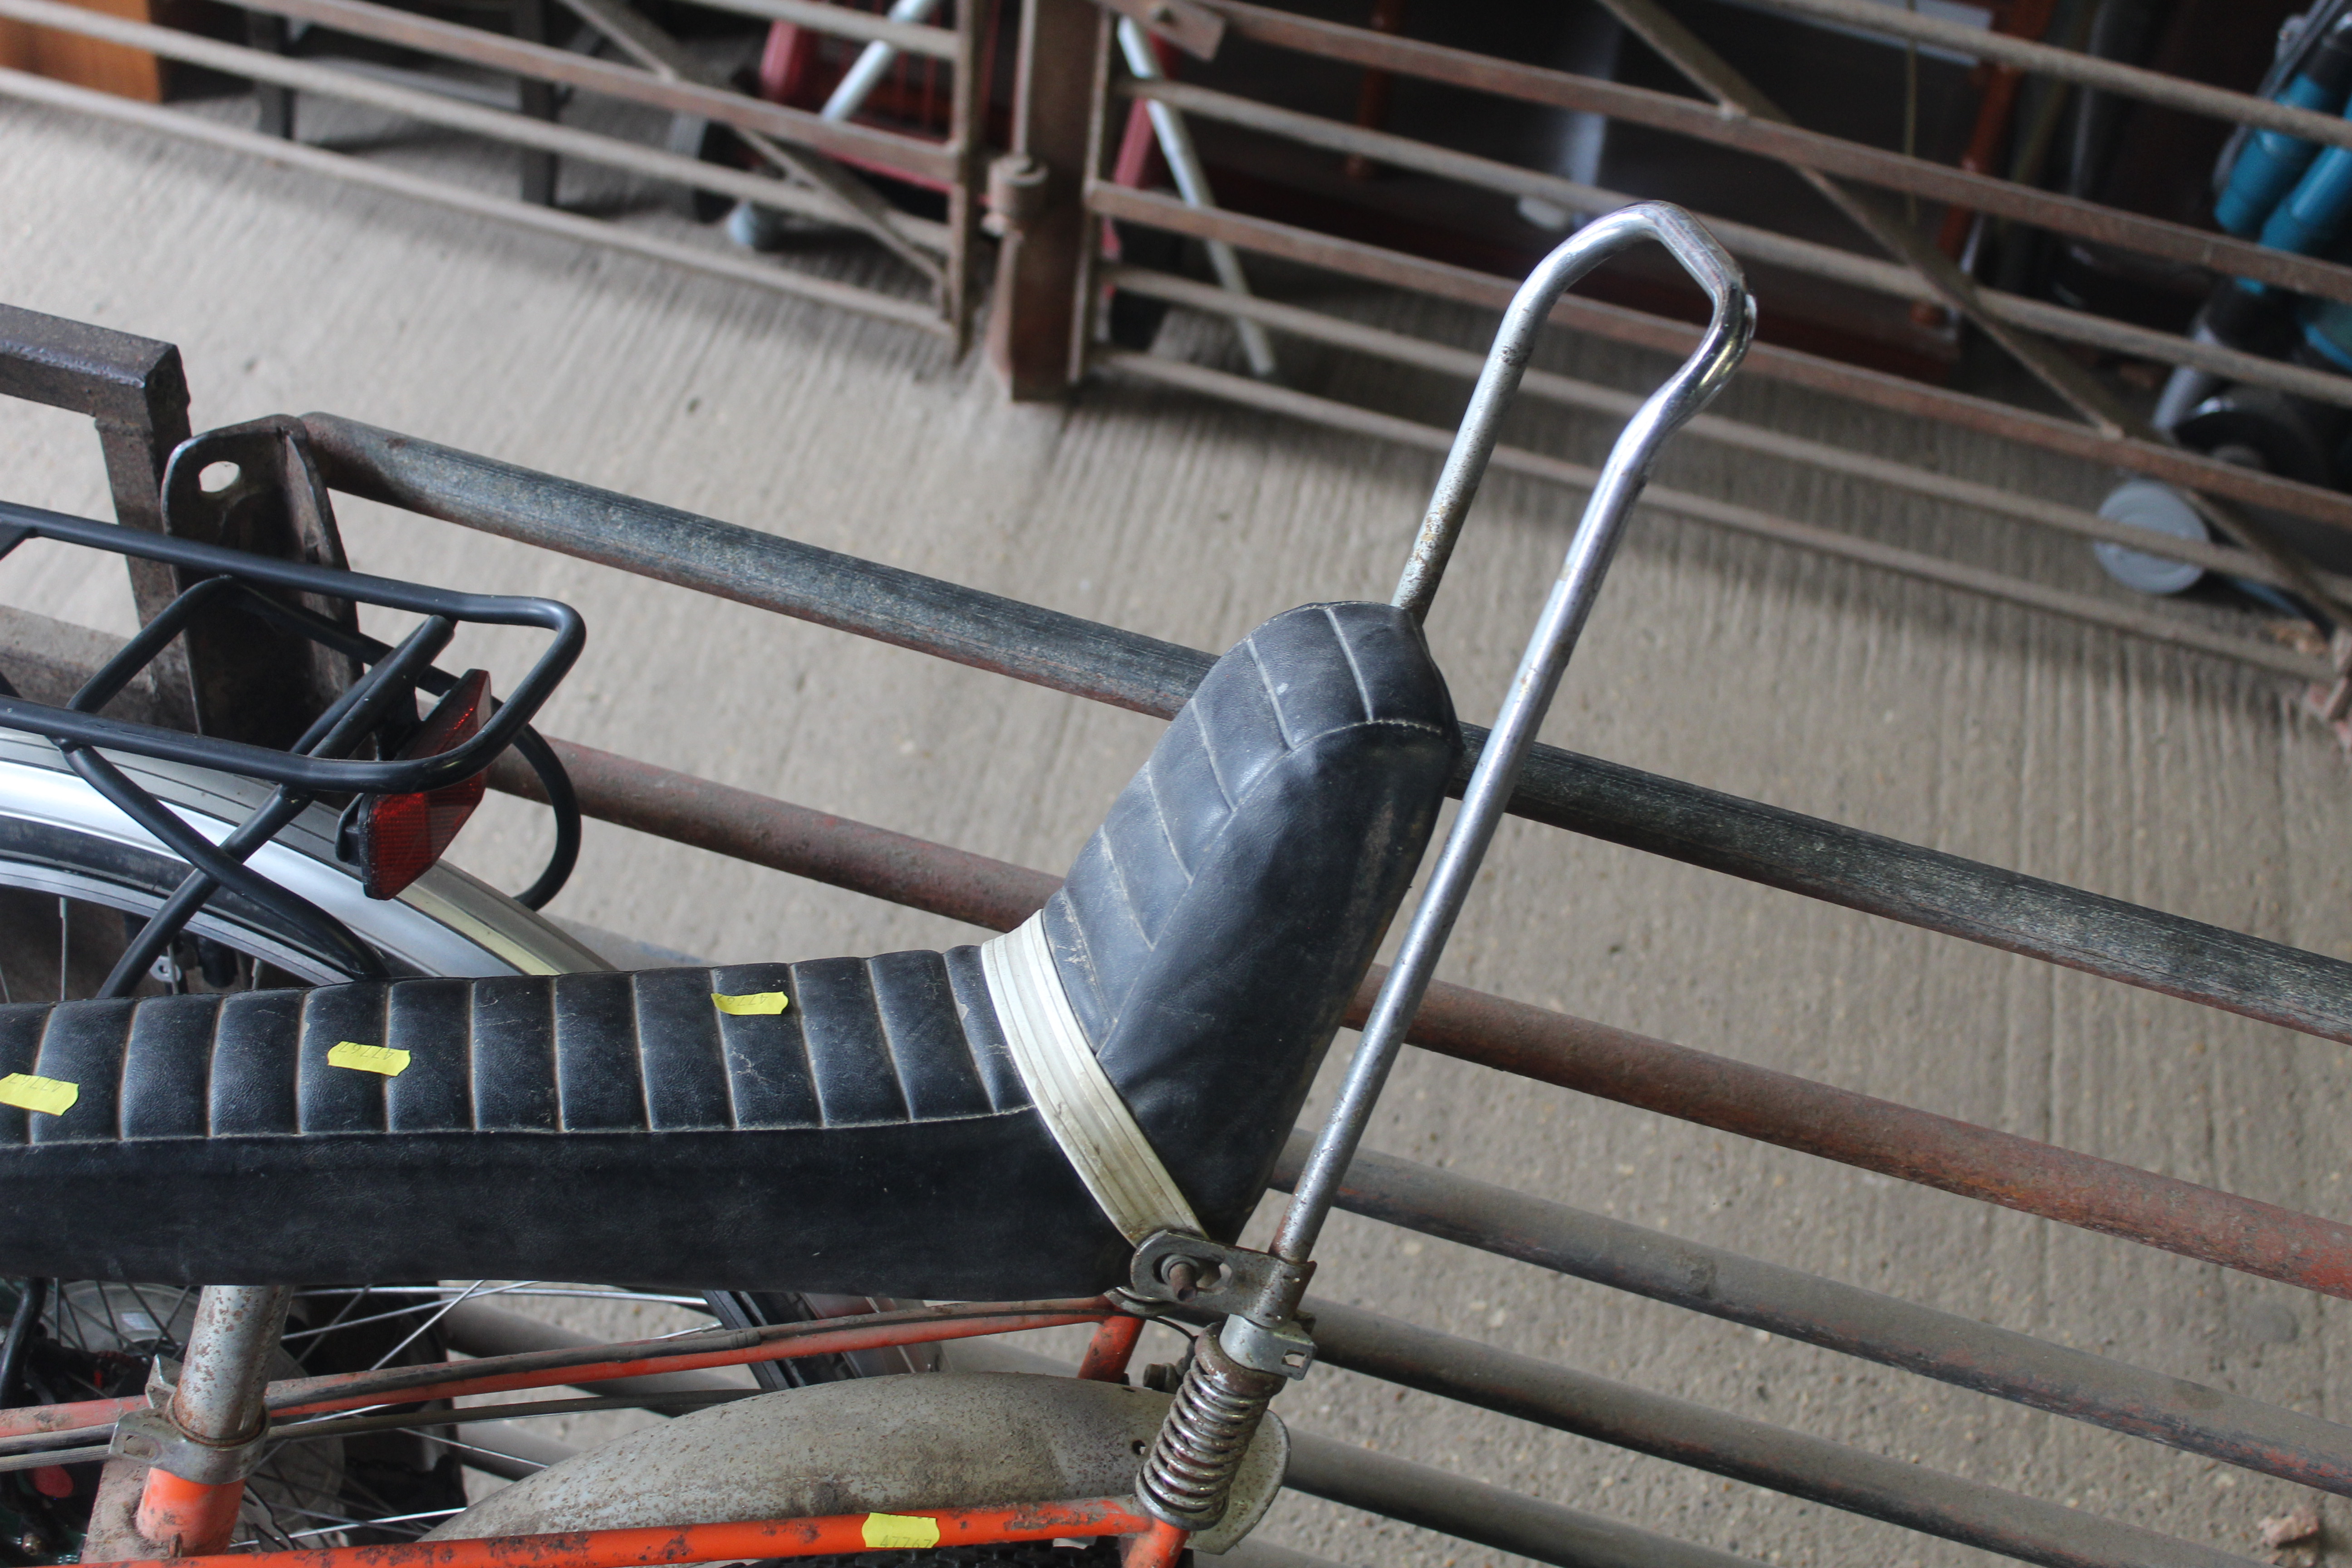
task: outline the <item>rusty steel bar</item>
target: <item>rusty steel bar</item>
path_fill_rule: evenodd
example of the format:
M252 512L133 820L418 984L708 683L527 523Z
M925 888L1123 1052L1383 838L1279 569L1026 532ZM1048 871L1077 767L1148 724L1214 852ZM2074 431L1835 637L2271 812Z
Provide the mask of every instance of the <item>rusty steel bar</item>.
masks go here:
M1044 905L1061 879L1045 873L564 741L550 740L574 786L583 814L666 839L998 931L1010 931ZM490 770L490 785L505 793L545 803L545 789L535 772L509 752Z
M1318 1359L1328 1364L2050 1568L2247 1568L2248 1559L2038 1499L1811 1436L1396 1321L1361 1309L1309 1297Z
M2180 486L2352 530L2352 497L2234 466L2164 444L2102 434L2085 425L1761 342L1749 353L1743 372L1864 402L1884 410L1936 419L1970 430L2157 478ZM1089 206L1105 216L1201 237L1222 238L1239 247L1352 277L1496 310L1507 304L1515 284L1503 278L1223 209L1199 210L1159 194L1097 183L1087 193ZM1555 307L1551 319L1558 325L1681 357L1696 340L1697 329L1688 324L1570 295Z
M1440 984L1418 1017L1412 1039L1424 1048L1614 1101L2323 1293L2352 1300L2352 1226L1883 1100L1513 1001Z
M1433 984L1408 1037L1412 1044L1459 1059L2330 1295L2352 1299L2352 1226L1443 982ZM1060 879L1045 873L810 810L562 741L554 741L587 816L993 930L1010 930L1042 906ZM501 764L493 787L541 799L530 770ZM1347 1020L1352 1027L1366 1016L1383 972L1376 968L1359 989Z
M1118 89L1130 99L1164 105L1189 114L1512 195L1538 197L1571 210L1599 215L1638 199L1542 172L1189 84L1161 80L1129 80ZM1974 289L1978 306L1999 321L2121 353L2197 368L2339 405L2352 406L2352 378L1992 289ZM1694 215L1730 250L1746 258L1901 299L1941 303L1945 297L1910 268L1704 214Z
M303 416L324 477L335 488L419 513L1129 710L1171 718L1214 660L1206 653L1024 603L533 471L331 416ZM2352 1044L2352 964L1553 747L1536 747L1511 807L1517 815L1651 853ZM1473 752L1484 732L1465 726Z
M1964 592L2060 616L2107 629L2225 658L2307 682L2327 682L2335 674L2328 660L2279 645L2215 631L2181 616L2073 593L1762 511L1706 495L1654 485L1643 490L1643 506ZM1129 351L1104 350L1095 363L1119 374L1190 391L1274 413L1437 453L1446 450L1454 437L1449 430L1253 381L1192 363ZM1491 457L1493 468L1580 489L1591 487L1597 469L1515 447L1496 447Z
M2295 257L2255 244L1877 148L1669 93L1512 61L1230 0L1212 0L1235 36L1277 47L1576 111L1594 112L1811 170L2005 217L2094 242L2331 299L2352 300L2352 268Z
M391 1402L407 1404L551 1386L634 1379L712 1368L1097 1322L1114 1310L1108 1301L1097 1298L1006 1303L960 1303L740 1330L718 1329L667 1339L598 1344L284 1380L268 1384L265 1400L272 1415L326 1414Z
M1007 195L1026 191L1031 200L1014 199L998 214L1004 223L986 332L990 363L1008 394L1015 401L1059 400L1068 392L1083 353L1084 324L1092 318L1087 275L1094 246L1081 196L1098 135L1113 16L1085 0L1024 0L1015 51L1010 149L991 171L1005 174Z
M1533 1265L2341 1495L2352 1496L2352 1428L2218 1389L1481 1182L1391 1156L1363 1152L1352 1163L1339 1191L1338 1206L1352 1213ZM1277 1165L1273 1185L1288 1191L1309 1146L1306 1133L1294 1131Z
M2109 521L2087 510L1710 413L1698 416L1685 427L1683 438L1712 441L1769 457L1804 464L1922 496L2199 565L2206 570L2286 586L2283 574L2241 548L2170 537ZM1208 312L1247 315L1279 331L1452 376L1475 377L1483 363L1479 353L1265 298L1230 296L1211 286L1174 275L1122 264L1104 269L1108 285ZM1622 419L1639 405L1636 394L1531 368L1523 374L1522 395ZM2322 573L2323 580L2337 594L2352 595L2352 578ZM2337 378L2351 390L2352 378Z
M820 116L728 89L658 77L641 69L558 47L403 12L362 0L253 0L246 8L311 22L329 28L679 113L693 114L842 157L864 160L942 181L954 177L954 160L944 144L877 128L824 121Z
M891 321L935 335L945 335L949 329L927 305L744 257L730 250L677 243L616 225L488 195L382 164L17 71L0 68L0 95L245 153L267 163L346 182L473 216L488 218L569 242L588 245Z
M96 424L117 521L153 532L164 531L160 489L169 454L189 436L188 392L180 353L175 345L0 304L0 395L74 411ZM177 642L162 652L148 672L162 722L191 731L196 724L196 687L184 647ZM134 606L142 625L178 595L180 585L168 564L130 557L129 570Z

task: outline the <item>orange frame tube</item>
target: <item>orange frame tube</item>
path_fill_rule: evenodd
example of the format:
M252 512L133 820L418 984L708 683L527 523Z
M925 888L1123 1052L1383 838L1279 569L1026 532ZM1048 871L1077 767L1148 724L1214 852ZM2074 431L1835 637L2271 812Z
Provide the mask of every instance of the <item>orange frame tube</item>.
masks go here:
M1084 1355L1076 1375L1083 1380L1123 1382L1145 1319L1122 1314L1104 1319L1097 1327Z
M1181 1557L1189 1539L1189 1532L1181 1527L1154 1519L1149 1531L1131 1539L1122 1556L1120 1568L1173 1568Z
M126 1564L124 1568L644 1568L647 1565L859 1553L893 1548L947 1547L1073 1537L1145 1534L1161 1527L1120 1498L1009 1506L603 1531L151 1560Z
M244 1489L242 1479L218 1485L191 1481L160 1468L149 1469L135 1516L136 1530L147 1541L164 1549L175 1559L223 1552L234 1534Z

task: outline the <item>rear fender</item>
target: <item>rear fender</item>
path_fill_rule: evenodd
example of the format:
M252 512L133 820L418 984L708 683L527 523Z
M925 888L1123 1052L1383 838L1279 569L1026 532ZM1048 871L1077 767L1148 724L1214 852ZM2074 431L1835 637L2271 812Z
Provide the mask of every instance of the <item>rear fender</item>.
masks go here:
M720 1405L631 1434L556 1464L447 1521L425 1537L427 1541L983 1506L1132 1494L1137 1470L1171 1403L1168 1395L1117 1384L1020 1373L943 1373L857 1379L777 1392ZM1264 1422L1240 1470L1225 1520L1192 1542L1204 1552L1223 1552L1258 1523L1282 1483L1288 1455L1287 1436L1277 1417Z

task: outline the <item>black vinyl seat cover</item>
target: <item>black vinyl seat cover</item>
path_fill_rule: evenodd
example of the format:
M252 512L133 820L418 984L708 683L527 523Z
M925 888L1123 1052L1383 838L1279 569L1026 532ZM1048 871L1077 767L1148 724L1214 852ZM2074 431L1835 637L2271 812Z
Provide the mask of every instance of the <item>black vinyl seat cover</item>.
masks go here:
M977 947L855 959L558 976L409 980L288 991L0 1006L0 1069L75 1083L79 1098L61 1116L0 1105L0 1274L215 1283L497 1277L644 1280L966 1300L1089 1293L1123 1279L1130 1244L1106 1220L1032 1103L999 1026ZM1055 967L1088 1046L1206 1227L1229 1240L1263 1192L1278 1148L1425 846L1461 745L1447 692L1415 625L1389 605L1336 603L1277 616L1218 661L1087 846L1043 917ZM328 1062L343 1041L409 1053L396 1077ZM788 996L781 1013L724 1013L712 994Z

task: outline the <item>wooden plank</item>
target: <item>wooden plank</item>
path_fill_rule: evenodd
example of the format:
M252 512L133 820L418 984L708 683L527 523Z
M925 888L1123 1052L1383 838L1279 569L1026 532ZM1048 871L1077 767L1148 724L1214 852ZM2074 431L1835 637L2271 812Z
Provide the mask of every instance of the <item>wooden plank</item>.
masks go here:
M165 93L164 65L151 52L0 18L0 65L143 102L161 103ZM141 22L156 20L151 0L69 0L81 7Z

